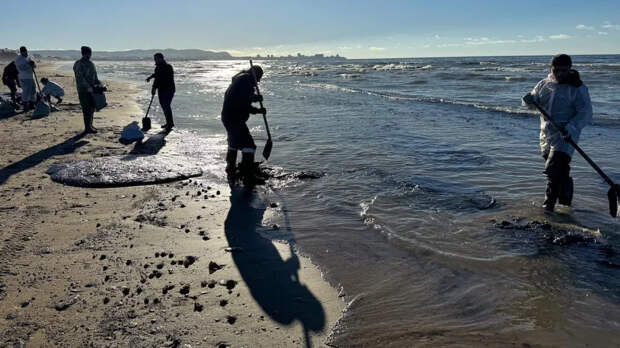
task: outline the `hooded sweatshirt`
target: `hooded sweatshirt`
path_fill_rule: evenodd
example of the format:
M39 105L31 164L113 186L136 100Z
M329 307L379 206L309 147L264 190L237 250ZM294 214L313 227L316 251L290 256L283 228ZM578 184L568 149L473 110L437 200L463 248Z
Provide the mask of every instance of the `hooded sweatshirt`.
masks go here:
M546 78L540 81L534 88L531 93L534 99L550 116L554 121L568 132L574 142L578 143L582 129L592 121L593 112L588 89L581 81L577 72L572 70L570 74L568 83L564 84L559 84L553 75L549 74ZM556 151L560 151L572 156L574 152L574 148L562 138L561 133L549 122L544 119L541 114L540 141L540 147L543 154L552 150ZM534 105L525 105L533 109Z

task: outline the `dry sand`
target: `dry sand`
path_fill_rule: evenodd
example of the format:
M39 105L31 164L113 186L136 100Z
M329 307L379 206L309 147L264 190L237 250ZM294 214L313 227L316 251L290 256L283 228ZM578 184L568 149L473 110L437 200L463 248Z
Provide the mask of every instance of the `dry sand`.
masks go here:
M323 280L320 272L308 259L296 256L288 245L261 239L255 231L267 209L278 209L277 204L264 201L259 192L230 191L227 187L200 178L158 185L92 189L66 186L51 181L45 172L51 165L81 159L129 153L133 147L120 144L118 140L122 126L140 118L141 112L136 103L138 88L124 82L104 81L109 87L107 108L96 114L94 124L100 133L80 137L83 125L72 74L57 70L53 64L42 64L38 70L39 78L46 76L64 86L67 94L59 111L41 119L31 120L30 112L0 119L0 263L0 346L53 347L288 347L324 345L325 339L340 316L344 305L336 290ZM174 144L182 140L172 131L162 152L174 156ZM2 85L1 93L9 91Z

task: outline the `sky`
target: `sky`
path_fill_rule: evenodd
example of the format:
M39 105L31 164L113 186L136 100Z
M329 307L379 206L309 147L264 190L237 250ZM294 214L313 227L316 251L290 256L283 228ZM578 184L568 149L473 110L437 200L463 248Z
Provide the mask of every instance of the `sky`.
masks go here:
M32 0L11 1L2 0L3 19L0 23L0 48L15 48L24 45L31 49L78 49L83 45L89 45L96 51L160 48L194 48L229 52L237 56L274 54L278 55L319 53L357 58L517 55L549 55L561 52L572 54L620 54L620 0L513 1L457 0L381 0L306 0L237 1L159 0L54 1Z

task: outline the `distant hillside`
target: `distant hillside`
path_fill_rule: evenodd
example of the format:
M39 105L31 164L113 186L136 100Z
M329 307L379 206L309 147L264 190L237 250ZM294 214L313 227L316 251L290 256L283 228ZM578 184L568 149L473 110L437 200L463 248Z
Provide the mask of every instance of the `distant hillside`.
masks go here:
M93 51L93 60L152 60L155 53L160 52L169 60L209 60L232 59L233 57L227 52L223 52L208 51L197 49L137 49L125 51ZM79 50L36 50L32 52L46 58L76 60L80 58L81 54Z
M16 54L15 50L7 49L0 49L0 60L4 61L8 61L13 60L17 57L17 52Z

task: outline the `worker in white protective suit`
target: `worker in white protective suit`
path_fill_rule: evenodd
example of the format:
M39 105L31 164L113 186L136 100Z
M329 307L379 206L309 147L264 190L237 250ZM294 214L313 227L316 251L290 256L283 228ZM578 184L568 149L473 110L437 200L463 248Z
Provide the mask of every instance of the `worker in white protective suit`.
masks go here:
M570 170L569 164L575 149L565 140L569 137L577 144L582 130L591 121L593 112L590 98L587 87L581 82L578 71L571 69L572 63L571 57L565 54L560 54L553 57L551 63L551 73L537 84L532 91L523 98L523 104L534 109L534 102L541 106L559 126L563 127L565 135L541 116L540 144L542 155L546 162L544 173L548 180L546 188L545 200L543 206L546 211L553 212L556 202L562 205L571 206L573 194L573 181L569 174Z
M19 81L22 87L22 100L24 104L24 112L33 109L35 104L36 98L35 100L36 93L34 77L34 69L36 66L35 62L28 56L28 52L26 47L22 46L20 49L20 55L14 60L19 73Z
M44 86L41 91L42 98L47 102L51 102L51 97L55 97L57 100L57 104L60 104L65 93L62 87L56 83L51 81L47 78L43 77L40 81L43 86Z

